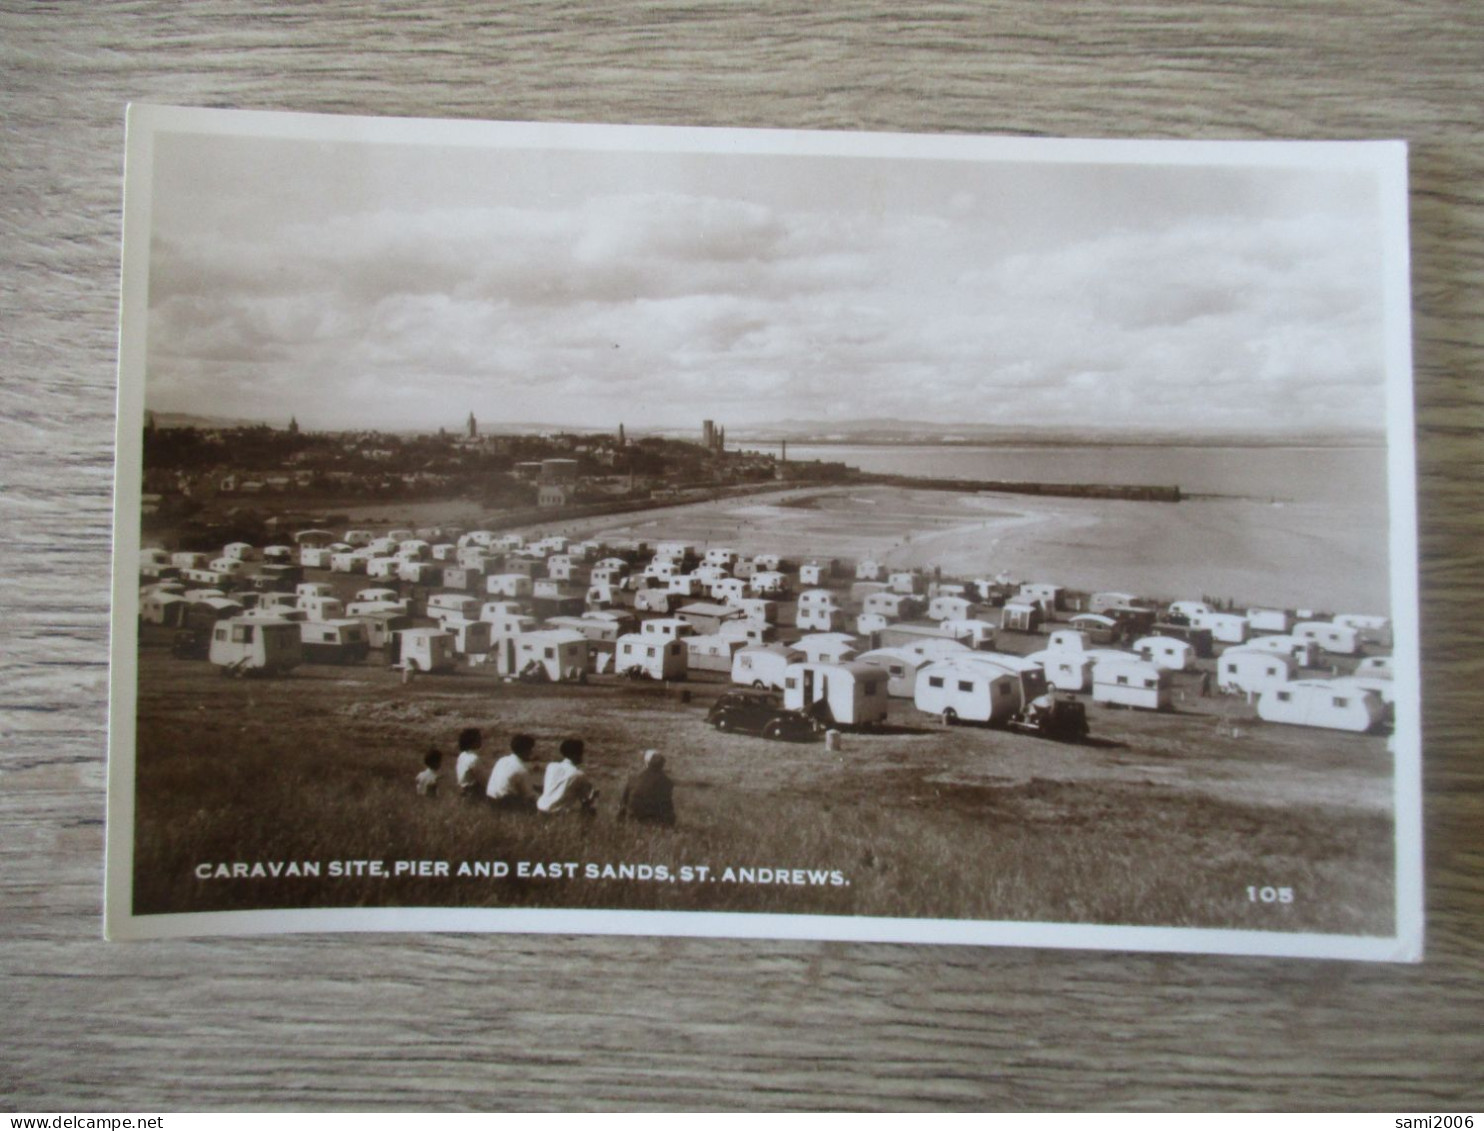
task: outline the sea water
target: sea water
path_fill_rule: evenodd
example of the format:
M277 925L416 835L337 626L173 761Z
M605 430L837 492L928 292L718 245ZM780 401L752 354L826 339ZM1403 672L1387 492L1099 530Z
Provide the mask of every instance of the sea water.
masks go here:
M1322 447L1246 447L1146 445L900 445L832 444L788 446L788 460L840 462L871 473L991 480L1146 486L1177 486L1186 494L1228 495L1276 502L1349 502L1360 498L1382 504L1386 497L1386 450L1384 446ZM738 446L778 454L778 445L744 444Z

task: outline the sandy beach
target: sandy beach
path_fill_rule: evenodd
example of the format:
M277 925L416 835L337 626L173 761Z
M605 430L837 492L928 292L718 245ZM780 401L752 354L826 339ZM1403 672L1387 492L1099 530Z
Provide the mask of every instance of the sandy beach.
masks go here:
M874 486L787 489L747 498L675 506L529 527L526 533L559 533L610 540L686 540L702 547L726 544L748 555L771 549L799 562L825 556L853 559L871 557L893 566L939 568L944 575L969 578L1004 574L1015 580L1046 580L1086 590L1119 590L1159 599L1215 597L1242 604L1388 614L1390 607L1385 508L1370 504L1281 503L1231 498L1195 498L1175 504L921 490ZM476 506L449 502L399 507L392 503L365 509L364 520L380 517L408 526L453 521L476 526L481 520Z
M1390 608L1385 516L1372 507L1290 503L1282 505L1239 499L1194 499L1176 504L919 491L880 487L790 491L766 498L704 504L566 524L571 532L611 539L685 539L701 545L733 545L746 554L772 549L796 560L815 556L874 557L892 566L939 567L945 575L971 577L1005 574L1016 580L1048 580L1083 589L1112 589L1169 599L1211 596L1248 604L1384 613Z

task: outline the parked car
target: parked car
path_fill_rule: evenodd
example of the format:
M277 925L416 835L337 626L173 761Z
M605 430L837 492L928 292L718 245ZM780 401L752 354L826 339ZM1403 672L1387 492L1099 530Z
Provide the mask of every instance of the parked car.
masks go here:
M822 726L814 717L804 712L783 708L776 696L747 691L733 691L723 695L712 705L706 720L718 730L757 735L774 740L802 742L812 741L822 733Z

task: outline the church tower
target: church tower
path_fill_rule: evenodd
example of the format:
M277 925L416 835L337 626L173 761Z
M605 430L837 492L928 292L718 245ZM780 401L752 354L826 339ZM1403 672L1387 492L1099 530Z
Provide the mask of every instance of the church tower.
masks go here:
M467 424L467 435L470 440L477 438L477 424L476 419L472 411L469 414Z

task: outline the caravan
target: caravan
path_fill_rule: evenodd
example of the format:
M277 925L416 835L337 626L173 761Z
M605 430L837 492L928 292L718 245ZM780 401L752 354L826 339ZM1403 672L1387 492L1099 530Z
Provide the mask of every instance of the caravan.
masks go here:
M298 606L306 615L309 621L325 621L341 619L346 616L345 606L338 598L317 595L313 596L300 596Z
M947 726L959 722L1008 723L1012 718L1026 712L1034 701L1048 693L1044 670L1037 664L1019 656L966 652L959 656L950 657L923 666L919 672L914 693L914 703L918 710L939 716Z
M427 586L438 586L442 584L444 568L438 563L418 560L398 560L396 575L400 580L411 584Z
M749 583L751 593L757 597L775 597L785 595L788 591L788 585L786 577L783 573L773 570L761 570L754 573Z
M191 603L182 596L166 592L155 591L142 596L140 602L140 619L146 623L177 627L183 626Z
M845 611L837 606L815 606L807 609L800 607L796 610L795 623L796 627L803 630L831 632L840 631L846 628L848 621ZM885 618L881 618L882 623L886 623Z
M687 654L687 666L689 671L711 671L725 673L731 672L736 653L747 645L747 640L738 637L715 634L686 637L683 641Z
M620 637L617 643L615 669L617 673L634 678L646 678L660 680L673 680L684 679L687 671L687 656L685 644L681 638L641 632Z
M445 565L442 570L442 586L447 589L469 592L483 592L486 573L483 569L451 565Z
M364 612L353 614L353 618L364 624L367 635L369 646L374 649L385 649L395 646L395 635L403 630L419 626L418 620L395 608L385 608L378 610L368 610Z
M605 582L597 582L589 586L585 599L587 609L608 609L622 603L619 586Z
M1302 640L1290 635L1264 635L1253 638L1244 647L1251 650L1272 652L1290 657L1302 668L1311 668L1317 666L1319 649L1312 640Z
M705 582L695 574L690 574L677 574L669 576L666 588L669 593L678 597L694 598L707 594Z
M356 619L336 619L323 621L304 621L298 624L304 661L308 663L335 664L352 664L364 662L370 651L369 636L364 623Z
M213 626L209 650L209 661L233 675L254 673L269 674L283 674L298 666L303 660L299 623L283 620L261 620L256 622L242 618L221 620Z
M1365 732L1377 726L1384 718L1384 708L1379 696L1373 691L1360 687L1337 686L1329 681L1315 680L1299 680L1263 692L1257 701L1258 717L1266 721L1356 732Z
M916 597L895 592L884 590L869 594L865 597L862 609L863 613L877 613L891 620L907 620L919 615L923 608L923 603Z
M1332 624L1355 629L1362 644L1372 644L1386 648L1392 647L1393 640L1391 622L1389 618L1374 615L1354 614L1337 614L1332 619Z
M778 603L772 599L760 597L751 597L743 600L733 607L741 612L744 618L766 624L776 624L778 620Z
M487 621L470 619L464 616L453 614L441 618L440 627L446 632L453 634L455 651L464 656L484 656L491 650L493 643L492 625Z
M677 618L689 624L697 635L711 635L719 632L724 625L734 621L746 619L744 611L739 607L701 602L684 605L677 612Z
M1245 614L1250 634L1266 633L1271 634L1287 634L1291 632L1293 621L1292 615L1285 610L1268 608L1248 608Z
M1036 632L1040 627L1044 618L1042 607L1038 602L1017 597L1007 601L1003 607L1001 626L1003 630L1030 633Z
M533 594L533 582L531 577L517 571L487 576L486 581L486 595L516 599L530 598Z
M828 564L816 561L800 565L798 576L799 586L818 586L828 581L833 572L833 562Z
M1048 612L1063 609L1065 605L1065 591L1063 586L1047 582L1026 582L1019 586L1017 596L1018 600L1036 603Z
M792 645L803 653L809 663L840 663L854 658L859 650L855 637L844 633L813 633L801 637Z
M1319 621L1308 621L1295 624L1292 635L1298 639L1311 641L1325 652L1342 655L1354 655L1360 651L1360 639L1359 630L1348 625Z
M789 665L804 660L804 652L790 646L779 644L744 647L734 654L732 668L732 683L762 689L782 689L784 682L784 674Z
M636 612L657 612L663 615L668 615L673 601L673 596L663 589L640 589L635 594L633 607Z
M321 547L306 546L301 548L298 553L299 564L304 568L326 570L330 568L332 559L337 552L346 552L331 546ZM336 547L344 545L337 542Z
M743 619L726 622L718 630L718 634L732 638L743 640L746 645L759 645L772 642L778 636L776 627L766 622L749 619Z
M1049 687L1056 691L1081 693L1090 689L1092 682L1092 673L1096 660L1093 652L1087 651L1047 649L1027 655L1028 660L1040 664L1044 670Z
M434 672L452 671L457 665L454 634L432 627L418 627L400 630L397 634L402 666L409 671Z
M567 628L552 628L503 637L492 644L498 671L502 675L517 676L524 680L580 682L586 678L590 643L582 633Z
M898 571L890 573L887 579L887 585L890 592L907 596L919 595L923 593L925 588L925 582L922 576L914 571Z
M747 580L739 577L721 578L709 587L709 594L712 600L724 602L730 604L737 604L748 597Z
M1079 628L1053 630L1048 636L1047 651L1056 652L1069 652L1082 653L1088 651L1091 641L1087 633Z
M1087 604L1088 612L1094 614L1105 614L1112 608L1133 606L1137 605L1137 599L1133 594L1115 591L1099 591L1092 594L1089 598Z
M1149 662L1132 658L1109 659L1096 661L1093 668L1093 703L1125 706L1150 710L1168 710L1171 705L1171 678L1169 670Z
M676 639L699 634L691 623L678 617L672 618L667 617L652 619L641 623L640 634L648 638Z
M946 619L941 624L942 629L954 638L974 650L989 650L993 648L996 636L996 626L987 621L976 619Z
M856 658L856 662L881 668L887 675L887 693L889 697L914 698L918 672L933 660L902 648L885 647L865 652Z
M937 621L958 620L968 620L973 608L973 602L962 596L941 594L933 597L929 602L926 615L928 619Z
M550 629L563 629L577 632L591 643L615 643L617 639L625 630L617 621L586 616L558 616L546 619L545 626Z
M1194 666L1194 650L1189 642L1165 636L1149 636L1136 641L1133 647L1143 660L1168 671L1185 671Z
M844 627L845 614L835 593L826 589L809 589L800 593L796 605L795 623L798 628L825 631L834 631Z
M1250 624L1245 616L1228 613L1211 612L1192 616L1191 621L1192 627L1208 629L1211 633L1213 641L1221 643L1241 645L1248 640Z
M1192 623L1196 617L1209 614L1214 612L1207 603L1201 601L1187 600L1180 600L1171 603L1167 608L1166 619L1173 623Z
M1293 681L1297 665L1290 656L1266 649L1243 648L1228 648L1217 661L1217 686L1223 693L1254 694L1270 690Z
M1109 644L1117 642L1122 637L1122 630L1117 620L1110 616L1094 613L1084 613L1073 616L1069 622L1072 628L1084 634L1089 644Z
M450 615L473 619L478 616L480 604L477 598L464 594L439 593L429 597L426 608L429 615L441 619Z
M888 712L887 675L877 666L859 663L805 663L790 664L785 670L783 704L786 709L805 711L829 724L853 727L870 726L885 720Z

